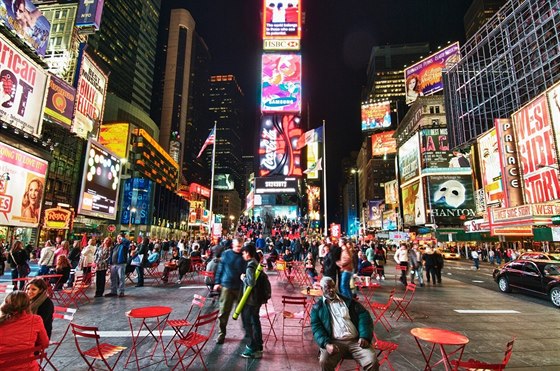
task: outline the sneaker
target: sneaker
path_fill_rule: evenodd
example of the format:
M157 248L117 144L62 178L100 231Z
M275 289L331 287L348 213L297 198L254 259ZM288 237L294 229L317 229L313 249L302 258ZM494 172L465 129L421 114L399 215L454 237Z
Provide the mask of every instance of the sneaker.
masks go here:
M181 280L179 278L176 283L179 284L181 284Z
M385 280L385 276L382 276L381 279L384 280Z
M124 293L120 293L118 296L122 298L123 297L125 297L125 294Z
M104 295L106 296L104 297L115 297L118 295L115 293L109 293Z
M245 349L245 351L240 355L242 356L240 357L253 359L262 358L263 352L264 351L254 351L250 348L247 345Z
M223 344L225 340L225 336L224 334L220 334L220 336L219 334L216 340L216 344Z

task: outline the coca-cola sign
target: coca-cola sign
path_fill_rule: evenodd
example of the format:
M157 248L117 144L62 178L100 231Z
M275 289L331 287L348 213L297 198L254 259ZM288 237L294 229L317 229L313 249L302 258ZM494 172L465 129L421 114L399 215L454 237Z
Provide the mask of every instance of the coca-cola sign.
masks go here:
M288 115L271 115L263 116L261 123L261 127L259 147L259 176L302 176L301 161L301 150L295 148L297 141L302 134L302 130L299 125L300 121L299 116L287 114Z

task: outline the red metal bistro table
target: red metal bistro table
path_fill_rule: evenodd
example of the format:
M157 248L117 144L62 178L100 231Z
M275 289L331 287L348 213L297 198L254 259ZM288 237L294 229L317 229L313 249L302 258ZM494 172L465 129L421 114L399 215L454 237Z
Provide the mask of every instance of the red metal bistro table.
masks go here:
M132 347L124 367L126 368L133 353L137 366L140 370L139 361L149 356L152 360L159 343L167 366L167 358L165 353L162 335L167 320L172 311L172 307L160 306L151 306L149 307L134 308L126 313L129 323L132 335ZM150 355L138 358L138 348L144 341L150 337L155 340L155 344ZM147 334L142 337L142 330L147 330ZM134 324L138 324L139 321L140 323L135 331ZM148 364L146 367L152 366Z
M467 337L459 333L448 330L436 328L411 328L411 333L414 337L426 363L424 370L430 370L442 362L446 370L452 369L450 359L453 355L458 353L458 361L460 361L465 347L469 341ZM438 361L431 365L430 362L436 346L438 346L440 350L442 358ZM432 343L431 351L427 357L419 340ZM455 347L455 349L450 352L445 351L445 346L450 347Z

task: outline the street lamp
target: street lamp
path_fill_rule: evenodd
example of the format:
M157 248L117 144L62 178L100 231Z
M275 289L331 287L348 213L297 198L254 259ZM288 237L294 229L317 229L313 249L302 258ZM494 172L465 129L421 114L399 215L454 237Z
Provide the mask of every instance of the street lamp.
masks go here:
M128 227L129 235L131 234L132 223L133 213L136 213L137 209L134 207L130 208L129 209L129 223Z
M230 229L233 230L234 223L235 217L234 215L230 215L229 217L230 221Z

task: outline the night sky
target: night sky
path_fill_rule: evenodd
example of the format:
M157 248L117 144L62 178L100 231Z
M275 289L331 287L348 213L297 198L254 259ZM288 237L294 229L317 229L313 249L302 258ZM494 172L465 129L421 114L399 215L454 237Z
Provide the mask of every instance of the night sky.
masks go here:
M338 184L342 176L339 161L353 151L359 150L362 140L360 128L360 96L362 87L366 82L366 69L372 46L377 45L429 42L434 50L450 41L464 42L463 16L473 0L302 0L305 17L302 45L303 66L303 94L309 108L309 128L320 126L322 120L326 120L327 142L327 164L329 209L337 205ZM208 45L212 57L211 74L234 74L245 94L247 117L245 135L247 139L244 148L245 154L256 154L256 136L260 87L260 55L262 51L260 11L262 0L163 0L186 4L196 22L196 29ZM334 214L334 210L329 210L329 216Z

